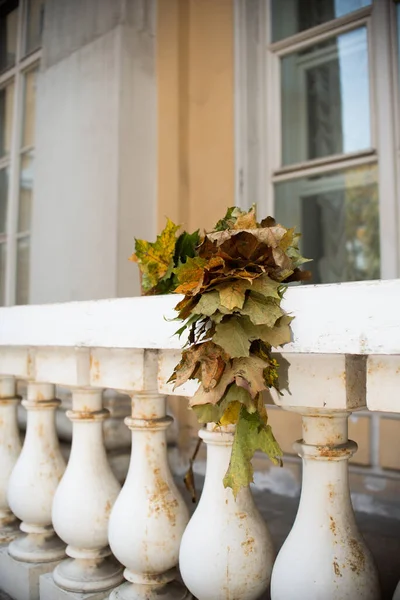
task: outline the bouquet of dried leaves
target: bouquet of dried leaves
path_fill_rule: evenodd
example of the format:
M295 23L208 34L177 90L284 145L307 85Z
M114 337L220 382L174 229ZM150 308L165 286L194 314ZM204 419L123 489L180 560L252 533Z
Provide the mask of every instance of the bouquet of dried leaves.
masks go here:
M300 255L298 244L300 235L292 229L286 229L269 216L258 224L254 208L247 212L234 208L229 208L224 218L218 222L214 230L200 238L199 232L176 236L177 227L169 220L165 229L154 244L136 239L136 252L131 259L138 262L143 274L143 287L146 293L174 292L185 296L177 305L178 319L184 323L177 334L188 331L187 343L180 361L170 379L177 388L191 378L201 382L190 403L200 423L236 424L230 464L224 479L224 487L231 487L235 496L241 488L248 485L253 479L251 460L256 450L264 451L275 464L281 464L282 452L269 425L262 392L272 387L278 390L278 364L271 350L291 340L290 323L294 317L286 315L280 304L288 282L309 279L309 272L300 270L299 266L308 260Z

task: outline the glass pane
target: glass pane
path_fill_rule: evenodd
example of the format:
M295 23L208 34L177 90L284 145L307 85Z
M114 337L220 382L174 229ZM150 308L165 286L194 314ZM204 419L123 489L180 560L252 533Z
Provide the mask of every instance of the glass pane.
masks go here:
M282 155L283 164L286 165L336 154L354 152L371 147L368 52L366 27L361 27L282 58Z
M0 6L0 71L3 71L13 66L16 60L17 41L18 21L18 1L12 1L10 2L6 2L4 6Z
M34 156L32 152L28 152L21 156L21 170L20 179L19 202L18 231L23 232L29 231L30 227L31 210L33 189L34 169Z
M295 226L302 234L302 254L314 260L306 266L312 271L313 277L310 283L328 283L377 279L380 275L379 212L377 177L377 166L373 165L358 168L336 171L332 173L293 180L276 185L275 202L275 214L278 221Z
M13 111L14 93L14 84L13 82L0 90L0 158L9 155L11 144Z
M29 263L30 237L25 237L17 240L17 264L16 287L16 305L29 304Z
M41 46L41 42L44 20L44 0L28 0L27 5L26 39L26 45L25 52L29 53Z
M0 246L0 306L4 306L5 302L5 290L6 268L6 244L2 243Z
M34 144L35 126L35 112L36 90L36 85L38 69L30 70L25 76L24 97L24 111L23 122L22 143L22 147L32 146Z
M9 172L9 168L4 168L0 170L0 234L5 233L6 231L7 212L8 192Z
M272 41L276 41L345 15L364 7L372 4L372 0L272 0Z

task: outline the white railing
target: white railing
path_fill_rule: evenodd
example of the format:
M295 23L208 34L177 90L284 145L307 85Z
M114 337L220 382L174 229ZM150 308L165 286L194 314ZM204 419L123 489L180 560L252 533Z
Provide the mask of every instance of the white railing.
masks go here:
M272 600L312 600L323 599L376 600L380 597L376 568L355 523L348 485L348 460L358 446L347 438L347 423L350 413L359 409L400 412L396 389L400 376L400 280L312 287L293 287L286 292L285 309L297 316L293 324L293 342L283 350L290 365L283 396L274 399L282 408L302 414L303 438L296 443L296 450L303 459L303 483L297 519L276 560L268 530L253 502L250 488L241 490L235 502L231 490L223 488L222 477L227 468L233 436L232 430L209 427L200 433L207 444L208 460L203 496L188 526L188 512L174 481L167 462L166 431L172 420L166 413L166 396L174 393L167 380L179 358L181 342L173 334L178 324L170 321L177 296L122 299L0 309L0 542L0 586L16 600L54 600L68 597L68 592L98 592L93 598L132 599L150 598L181 599L195 596L198 600L257 599L271 583ZM125 393L132 397L132 415L125 421L132 433L132 451L129 471L122 491L109 466L103 442L102 423L109 413L103 408L102 393L105 388ZM72 448L67 467L61 454L55 428L55 384L72 391L72 409L66 413L73 424ZM27 412L27 431L21 452L16 416L16 380L27 381L27 394L22 403ZM186 385L175 394L191 396L196 386ZM178 561L184 585L177 575Z

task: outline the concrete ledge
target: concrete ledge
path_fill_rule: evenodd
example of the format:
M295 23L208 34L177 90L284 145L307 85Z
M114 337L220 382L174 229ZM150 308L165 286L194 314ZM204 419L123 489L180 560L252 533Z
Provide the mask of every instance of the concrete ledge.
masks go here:
M57 586L54 581L51 573L48 573L40 577L40 600L102 600L107 599L112 590L110 589L106 591L93 593L79 593L66 591Z
M0 591L3 591L10 595L14 600L40 600L39 587L39 580L40 576L46 573L51 573L59 561L43 563L28 563L14 560L8 553L8 546L0 547Z

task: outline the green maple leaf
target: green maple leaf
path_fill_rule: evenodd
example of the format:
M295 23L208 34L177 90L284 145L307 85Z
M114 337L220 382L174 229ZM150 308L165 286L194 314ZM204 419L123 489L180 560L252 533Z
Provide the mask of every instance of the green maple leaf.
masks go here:
M270 327L273 327L277 320L284 314L283 311L276 300L272 298L267 298L250 292L249 296L240 312L243 315L247 315L254 325L266 325Z
M243 307L245 300L245 292L251 285L248 281L244 280L237 280L235 281L231 281L224 284L218 286L218 289L221 305L230 310L237 308L241 309Z
M238 402L247 407L247 412L251 413L256 411L256 407L251 396L248 391L241 387L239 387L233 382L228 388L222 399L215 405L209 403L200 405L193 405L192 408L196 414L198 421L203 424L211 422L218 423L230 404Z
M261 340L269 344L273 347L281 346L291 341L291 332L290 323L295 318L284 314L282 317L278 319L278 320L273 328L261 327L259 331L259 336Z
M142 286L144 291L148 291L155 286L173 265L173 259L176 241L176 231L180 228L168 219L166 226L162 232L157 237L156 241L152 243L145 240L135 239L135 252L129 259L138 263L143 275L142 280Z
M238 318L231 318L216 325L215 333L213 337L213 341L224 349L227 354L232 358L249 356L250 341L246 332Z
M196 254L196 248L200 241L199 230L198 230L191 234L190 234L185 231L179 236L176 242L174 257L174 264L177 265L186 261L188 257L193 258Z
M269 297L275 298L279 299L280 297L278 290L281 284L269 278L268 275L263 275L255 279L254 279L251 286L249 286L251 290L259 293L264 296Z
M217 291L213 290L214 291L203 293L199 301L196 305L192 312L198 314L209 316L213 315L218 309L220 305L220 300L219 295Z
M270 426L263 422L259 413L249 414L245 407L242 407L236 427L230 462L228 470L223 481L225 487L230 487L236 497L241 488L248 486L253 480L253 468L251 462L252 457L257 450L260 450L267 454L271 460L276 465L282 465L281 457L284 455L273 434Z

